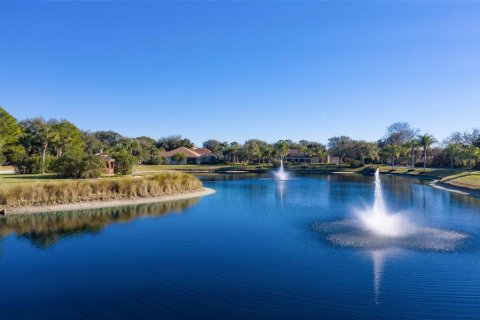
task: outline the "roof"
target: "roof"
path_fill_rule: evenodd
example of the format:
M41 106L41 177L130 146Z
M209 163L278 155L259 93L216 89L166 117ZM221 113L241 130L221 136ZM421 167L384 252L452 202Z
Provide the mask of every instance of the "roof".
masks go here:
M202 155L185 147L179 147L179 148L169 151L162 151L158 153L158 156L163 157L173 157L174 155L178 153L182 154L188 158L197 158L201 156Z
M294 158L298 158L309 157L311 156L307 153L299 151L301 150L296 149L292 149L288 152L287 157Z
M114 161L115 159L110 157L108 154L102 153L97 153L96 156L99 156L102 160L109 161Z
M210 154L212 153L212 151L206 148L197 148L193 150L195 152L201 155Z

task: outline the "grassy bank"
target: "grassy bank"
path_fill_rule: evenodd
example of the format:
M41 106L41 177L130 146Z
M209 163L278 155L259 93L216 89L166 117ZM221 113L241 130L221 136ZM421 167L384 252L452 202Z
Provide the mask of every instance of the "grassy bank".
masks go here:
M439 180L441 183L449 185L456 187L468 189L475 191L480 191L480 172L477 171L470 174L465 172L452 175L443 178Z
M465 170L457 169L430 168L426 168L425 172L422 168L418 168L400 167L396 167L392 169L391 166L380 166L379 168L381 173L402 174L420 177L424 177L434 179L441 179L449 176L458 174L465 173Z
M105 178L83 180L61 179L46 178L45 181L38 181L27 183L10 183L0 182L0 207L9 208L43 205L63 204L90 201L154 197L169 195L191 191L198 190L202 187L201 182L193 176L185 173L177 172L165 172L152 175L137 177Z

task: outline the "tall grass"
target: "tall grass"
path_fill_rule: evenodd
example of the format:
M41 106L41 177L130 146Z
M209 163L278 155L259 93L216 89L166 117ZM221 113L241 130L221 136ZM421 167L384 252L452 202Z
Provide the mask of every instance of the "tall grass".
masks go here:
M9 208L27 206L62 204L89 201L154 197L176 194L200 189L202 185L198 179L191 175L178 172L167 172L150 176L136 177L128 177L113 179L103 179L73 180L54 182L43 182L16 184L4 184L0 186L0 207Z

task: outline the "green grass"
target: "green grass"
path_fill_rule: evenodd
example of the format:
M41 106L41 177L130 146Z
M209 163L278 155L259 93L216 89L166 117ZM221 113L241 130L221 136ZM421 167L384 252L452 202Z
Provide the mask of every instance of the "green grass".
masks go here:
M412 169L407 167L396 167L393 169L389 166L380 166L379 168L381 173L405 174L419 176L424 176L426 177L440 179L448 176L465 172L464 170L458 169L453 169L431 168L426 168L425 172L422 168L416 168Z
M480 171L477 171L470 174L467 172L460 173L453 175L445 177L444 178L440 180L440 182L459 187L471 189L476 190L480 190Z
M52 182L57 181L68 180L70 179L63 179L55 175L51 174L0 174L0 186L3 184L19 183L23 183L46 182Z

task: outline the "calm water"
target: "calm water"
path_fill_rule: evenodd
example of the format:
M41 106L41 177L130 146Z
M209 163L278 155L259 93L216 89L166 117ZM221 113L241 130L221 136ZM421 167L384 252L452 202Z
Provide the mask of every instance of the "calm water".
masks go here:
M312 225L349 217L353 208L372 201L374 195L373 178L354 175L311 175L279 183L264 176L241 176L227 175L203 177L205 185L217 190L216 194L200 199L123 208L103 209L74 213L13 217L0 220L0 319L328 319L480 319L480 200L437 190L420 181L398 177L382 177L385 201L392 211L407 211L418 224L467 233L469 238L454 250L446 252L392 248L384 250L353 249L331 245Z

